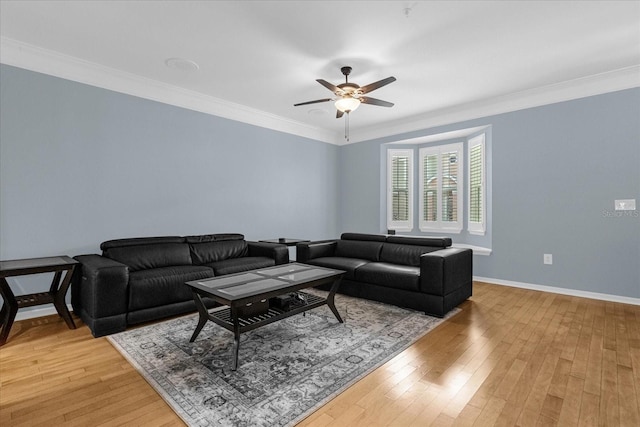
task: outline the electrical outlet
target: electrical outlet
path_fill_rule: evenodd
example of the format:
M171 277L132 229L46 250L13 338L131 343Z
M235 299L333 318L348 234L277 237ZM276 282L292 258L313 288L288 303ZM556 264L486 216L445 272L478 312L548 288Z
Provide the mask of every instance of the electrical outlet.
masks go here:
M553 262L552 254L544 254L543 256L543 260L544 264L550 265L554 263Z

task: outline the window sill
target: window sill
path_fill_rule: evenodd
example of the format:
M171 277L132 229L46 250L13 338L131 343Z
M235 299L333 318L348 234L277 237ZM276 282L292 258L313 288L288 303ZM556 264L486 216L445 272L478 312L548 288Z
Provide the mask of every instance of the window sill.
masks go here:
M388 225L387 230L393 230L396 232L404 232L404 233L413 231L413 228L407 227L400 227L396 226L390 227Z
M472 250L474 255L488 256L492 254L492 249L490 248L483 247L465 244L459 243L454 243L453 242L452 247L473 249Z

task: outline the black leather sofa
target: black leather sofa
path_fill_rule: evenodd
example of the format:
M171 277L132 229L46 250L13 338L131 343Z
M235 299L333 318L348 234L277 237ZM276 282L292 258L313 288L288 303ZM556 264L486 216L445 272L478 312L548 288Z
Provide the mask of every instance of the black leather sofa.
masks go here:
M350 233L343 233L340 239L296 244L298 262L338 269L347 271L337 292L357 297L369 299L422 311L428 314L441 317L472 295L472 250L464 248L451 248L451 238L426 238Z
M191 291L184 282L287 263L290 257L286 245L245 241L243 234L212 234L207 235L180 237L153 237L122 239L103 242L100 247L102 254L81 255L73 257L81 263L81 268L76 269L72 286L72 304L74 312L79 315L95 337L111 334L125 330L126 326L193 311L195 307ZM217 304L212 300L205 300L208 306L212 307Z

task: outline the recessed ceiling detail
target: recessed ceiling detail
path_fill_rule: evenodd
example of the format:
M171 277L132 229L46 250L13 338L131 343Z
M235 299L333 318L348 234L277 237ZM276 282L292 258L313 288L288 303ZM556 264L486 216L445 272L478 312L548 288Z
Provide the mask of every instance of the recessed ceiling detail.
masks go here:
M199 65L195 61L181 58L169 58L164 62L168 68L177 69L183 71L196 71L200 69Z

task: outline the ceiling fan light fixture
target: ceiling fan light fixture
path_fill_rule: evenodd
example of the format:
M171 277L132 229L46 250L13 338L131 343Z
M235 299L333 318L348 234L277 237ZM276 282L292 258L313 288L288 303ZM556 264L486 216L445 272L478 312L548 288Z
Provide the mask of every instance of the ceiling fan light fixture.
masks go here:
M339 111L344 112L351 112L355 110L359 107L360 103L358 99L348 96L339 99L335 102L335 106Z

